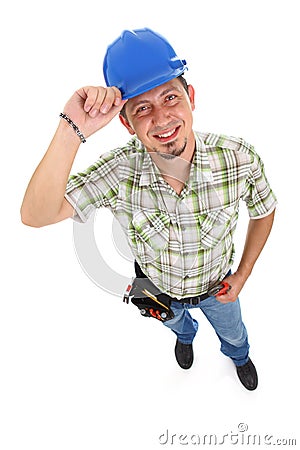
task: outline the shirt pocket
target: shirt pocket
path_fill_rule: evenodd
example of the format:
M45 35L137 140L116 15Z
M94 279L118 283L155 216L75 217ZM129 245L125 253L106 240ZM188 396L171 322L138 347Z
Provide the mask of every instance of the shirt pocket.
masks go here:
M234 206L215 210L199 216L200 232L200 236L201 248L208 249L214 248L220 244L227 236L231 234L236 223L237 215L236 208Z
M168 246L169 238L169 231L170 219L167 214L159 211L155 212L142 211L138 211L133 214L132 222L134 237L137 247L139 253L146 254L144 253L156 254L164 250Z

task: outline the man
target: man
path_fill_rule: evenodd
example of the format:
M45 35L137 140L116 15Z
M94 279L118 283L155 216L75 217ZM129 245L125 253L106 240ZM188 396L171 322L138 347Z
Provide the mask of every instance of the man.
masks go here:
M193 341L199 324L190 314L189 310L197 307L201 309L214 328L221 343L221 351L233 360L239 379L248 391L257 388L257 372L250 358L247 331L242 320L238 297L271 231L276 201L265 176L262 162L252 147L241 139L195 132L193 128L194 88L186 83L182 75L186 68L186 62L178 58L174 50L165 38L148 28L132 31L126 31L108 47L104 62L104 75L108 87L85 87L78 90L66 104L58 128L44 157L33 175L26 192L21 210L23 223L36 227L52 224L70 217L82 222L86 221L95 208L108 207L122 225L136 261L135 266L137 276L146 278L163 294L169 298L172 317L164 322L176 335L175 355L180 368L189 369L193 362ZM117 115L132 137L127 145L106 153L85 172L69 177L73 162L80 145L88 137L108 124ZM243 255L236 271L231 273L234 251L232 238L237 222L240 199L246 202L250 217ZM226 290L212 295L209 289L222 281L228 284Z

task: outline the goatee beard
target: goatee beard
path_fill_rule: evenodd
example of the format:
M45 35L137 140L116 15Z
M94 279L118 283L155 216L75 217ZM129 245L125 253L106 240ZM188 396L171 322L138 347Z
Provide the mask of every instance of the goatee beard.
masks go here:
M163 158L167 160L170 160L180 156L184 151L186 149L187 143L187 138L185 138L183 146L178 149L176 148L171 152L173 153L165 153L158 151L155 152L158 154ZM171 148L174 144L174 143L164 145L168 148Z

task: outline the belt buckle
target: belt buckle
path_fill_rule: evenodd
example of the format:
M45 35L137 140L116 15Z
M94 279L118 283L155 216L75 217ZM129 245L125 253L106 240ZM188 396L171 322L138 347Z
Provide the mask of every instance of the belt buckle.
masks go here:
M190 300L190 304L194 306L198 305L200 303L199 296L195 297L192 297Z

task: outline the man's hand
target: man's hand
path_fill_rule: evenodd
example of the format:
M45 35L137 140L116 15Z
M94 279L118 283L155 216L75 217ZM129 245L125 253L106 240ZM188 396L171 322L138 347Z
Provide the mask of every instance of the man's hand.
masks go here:
M227 303L234 302L237 300L238 296L244 285L246 280L240 275L237 272L225 278L223 281L228 283L231 287L231 289L225 294L220 296L216 295L216 299L221 303Z
M127 100L122 100L121 92L115 87L100 87L86 86L88 87L83 87L76 91L65 106L63 112L69 116L72 121L76 124L85 137L88 137L108 124L121 110Z

